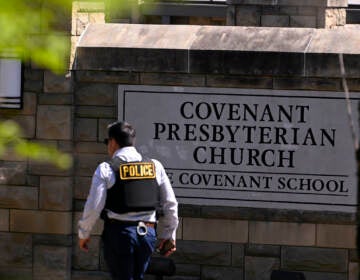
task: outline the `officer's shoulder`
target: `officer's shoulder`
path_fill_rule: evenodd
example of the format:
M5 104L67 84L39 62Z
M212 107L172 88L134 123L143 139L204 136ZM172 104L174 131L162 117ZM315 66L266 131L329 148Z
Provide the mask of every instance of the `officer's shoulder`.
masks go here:
M111 164L110 160L108 161L104 161L99 164L98 167L102 168L103 167L110 167L110 162Z
M105 162L100 162L102 163L98 164L97 169L102 170L112 169L111 168L111 162L109 161L103 161Z
M150 160L153 162L154 162L156 168L159 168L164 169L164 167L160 161L156 159L151 158Z
M105 178L111 176L112 171L113 172L109 163L104 161L99 164L98 165L94 173L94 175L99 177L101 178Z
M101 167L106 168L114 168L114 169L118 167L120 164L125 163L127 162L119 157L114 157L106 161L101 163L99 166L101 165Z

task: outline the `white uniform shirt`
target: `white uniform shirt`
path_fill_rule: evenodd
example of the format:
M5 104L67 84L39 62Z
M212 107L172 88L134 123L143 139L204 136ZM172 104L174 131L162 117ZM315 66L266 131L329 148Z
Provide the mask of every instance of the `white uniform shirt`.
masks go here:
M97 168L94 173L89 194L85 205L83 214L78 224L79 228L78 234L81 239L88 238L105 205L107 190L115 184L115 176L113 171L107 162L102 162ZM155 165L156 175L156 179L160 189L160 202L163 212L163 216L159 218L158 231L158 238L163 239L171 239L176 240L176 231L178 224L178 204L175 195L168 177L163 166L159 161L152 159ZM132 212L121 214L117 214L107 209L108 218L126 221L135 221L156 222L156 215L155 211ZM113 156L128 162L142 160L142 157L133 146L122 148L116 151Z

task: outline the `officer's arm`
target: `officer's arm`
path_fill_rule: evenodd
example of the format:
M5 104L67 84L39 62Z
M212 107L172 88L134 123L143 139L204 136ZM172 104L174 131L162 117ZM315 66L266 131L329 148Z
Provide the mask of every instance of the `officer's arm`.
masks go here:
M176 237L176 231L178 224L178 203L175 196L174 192L169 179L162 164L157 161L154 161L156 166L157 178L160 189L160 203L162 207L163 212L163 216L159 217L158 234L158 239L171 240L175 243Z
M104 176L104 169L106 172L107 168L104 164L108 165L107 163L103 163L98 166L93 176L89 194L85 205L83 214L78 224L79 228L79 247L81 239L82 248L88 244L91 231L93 228L100 215L100 214L104 207L106 199L107 191L108 180Z

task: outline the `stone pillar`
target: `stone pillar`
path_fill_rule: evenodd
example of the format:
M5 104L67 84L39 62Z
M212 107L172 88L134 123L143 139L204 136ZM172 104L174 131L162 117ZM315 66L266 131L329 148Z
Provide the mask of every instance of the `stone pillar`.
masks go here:
M70 68L72 67L75 56L75 52L77 43L82 33L86 28L89 24L96 23L105 23L105 18L104 5L103 1L81 2L83 1L73 1L72 5L71 40L71 47Z
M283 27L296 27L319 28L333 28L338 26L342 26L346 24L346 8L348 5L348 0L308 0L304 1L286 0L227 0L228 7L227 20L227 25L248 26Z

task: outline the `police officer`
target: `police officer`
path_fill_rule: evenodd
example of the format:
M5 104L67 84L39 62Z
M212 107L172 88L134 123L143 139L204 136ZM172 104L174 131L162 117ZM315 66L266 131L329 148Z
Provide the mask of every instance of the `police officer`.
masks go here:
M79 248L87 252L90 239L90 233L100 214L104 221L104 229L102 235L104 247L104 256L110 271L113 280L139 280L143 278L156 244L156 237L155 226L158 219L158 229L157 236L159 240L157 249L167 256L176 250L176 229L178 225L178 204L168 177L165 172L163 165L157 160L145 158L134 148L135 130L128 122L116 122L108 126L108 138L104 141L111 159L110 161L101 163L97 168L92 178L91 186L82 217L79 222ZM157 213L160 205L162 215L157 219Z

